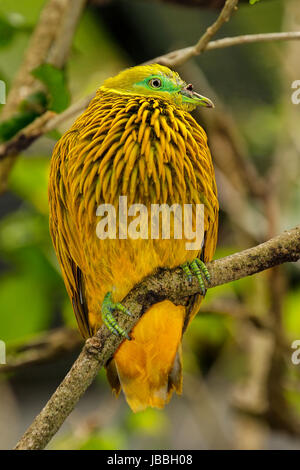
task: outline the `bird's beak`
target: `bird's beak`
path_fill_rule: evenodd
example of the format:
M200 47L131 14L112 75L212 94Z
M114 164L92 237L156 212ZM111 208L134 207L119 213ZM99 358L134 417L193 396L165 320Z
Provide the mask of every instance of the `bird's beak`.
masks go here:
M198 105L210 108L214 108L214 104L213 103L210 99L199 94L194 91L192 85L187 85L186 87L182 88L181 92L182 96L182 101L185 103L189 103L195 106L199 106Z

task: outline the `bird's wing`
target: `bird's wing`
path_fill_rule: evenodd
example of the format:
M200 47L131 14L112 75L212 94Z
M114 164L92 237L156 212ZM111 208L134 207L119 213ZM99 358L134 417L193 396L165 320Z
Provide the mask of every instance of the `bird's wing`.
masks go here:
M52 156L49 181L49 201L50 215L49 220L50 232L56 253L61 269L66 288L72 303L79 329L83 337L88 338L91 334L88 318L88 310L85 296L84 281L80 260L80 251L76 237L76 227L73 226L69 209L66 200L67 184L64 173L64 169L68 164L68 156L76 144L78 136L77 132L69 132L57 143Z
M218 217L219 207L217 195L217 190L213 166L211 159L209 147L205 147L208 157L207 161L208 165L208 170L203 181L198 181L198 190L201 200L204 205L204 236L202 248L198 255L200 259L206 263L210 261L213 257L216 247L218 231Z

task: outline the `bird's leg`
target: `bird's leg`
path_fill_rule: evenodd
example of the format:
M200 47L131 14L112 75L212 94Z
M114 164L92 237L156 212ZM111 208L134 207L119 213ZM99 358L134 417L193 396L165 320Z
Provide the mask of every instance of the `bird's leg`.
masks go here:
M108 292L105 296L102 304L101 309L102 318L103 322L110 331L117 336L122 336L129 340L131 340L130 336L128 335L126 331L119 326L113 315L114 310L118 310L130 316L132 315L129 310L124 307L121 303L114 303L112 299L112 293Z
M206 289L203 278L205 278L208 283L210 282L210 275L206 266L204 262L197 258L196 258L191 262L185 262L184 264L180 265L184 272L187 277L189 282L193 281L192 280L193 274L197 278L201 288L201 292L203 296L206 294Z

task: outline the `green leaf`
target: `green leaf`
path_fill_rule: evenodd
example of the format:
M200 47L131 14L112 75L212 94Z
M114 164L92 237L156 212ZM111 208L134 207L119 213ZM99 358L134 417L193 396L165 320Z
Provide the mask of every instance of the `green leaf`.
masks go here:
M254 5L255 4L259 1L261 0L249 0L250 5Z
M49 64L46 63L41 65L32 71L33 76L34 76L38 79L45 84L48 90L50 97L49 109L59 113L68 107L70 100L70 95L68 90L64 71L59 69Z
M50 306L43 290L33 277L19 274L1 277L0 292L1 326L1 339L6 342L13 341L24 340L34 334L48 327L50 319Z
M0 47L4 47L8 44L9 44L15 32L15 28L2 16L1 18L0 16Z
M22 129L32 122L35 118L42 114L46 110L47 104L47 99L44 92L38 92L30 95L24 100L20 103L19 107L19 111L15 114L9 119L0 123L0 141L4 142L8 140L18 133Z
M211 314L207 315L199 314L193 321L192 327L189 331L189 337L191 341L193 341L195 345L203 340L203 343L215 345L223 344L228 334L228 325L232 319L223 316Z
M0 248L5 268L0 280L0 303L1 319L0 338L8 343L14 342L25 341L37 332L47 329L52 321L52 313L54 307L64 294L63 284L59 274L52 265L48 257L51 244L47 225L47 218L37 213L33 214L29 209L24 206L17 211L9 214L0 221Z
M166 416L159 411L149 408L145 410L135 414L131 413L128 416L128 420L127 424L130 431L133 432L138 432L139 436L143 434L151 436L158 436L164 434L168 427L168 422Z
M77 322L74 313L70 300L65 291L65 299L63 303L62 304L62 317L65 325L69 327L74 329L78 328Z
M16 193L27 201L28 201L36 207L40 213L48 214L48 202L47 189L48 181L49 159L44 157L34 157L28 158L19 158L10 176L10 188Z
M296 289L298 290L293 290L288 293L284 300L283 310L284 312L283 319L283 323L286 333L290 339L298 339L300 336L299 308L300 302L300 289Z
M80 444L79 443L78 449L83 450L108 450L121 449L125 447L125 440L123 434L118 430L108 430L93 434Z
M0 141L4 142L8 140L18 133L18 131L22 129L32 122L38 115L35 111L24 111L26 112L19 113L13 116L12 118L7 120L0 123Z
M95 430L89 434L83 433L83 436L77 436L69 433L57 439L50 444L50 448L57 450L68 450L72 449L85 450L105 450L126 449L127 445L126 437L122 431L117 429L109 429L107 430L99 431Z
M58 130L54 129L45 134L45 136L55 141L55 142L59 140L62 136L62 132L61 134Z
M9 259L14 256L19 264L21 260L19 250L27 246L35 246L47 243L48 239L50 244L48 225L48 218L37 213L33 213L27 208L23 207L16 211L10 213L0 220L0 251L8 255Z
M46 109L48 106L48 99L46 95L43 91L40 91L33 93L28 96L20 103L19 107L19 111L22 112L30 111L34 111L38 114L42 114Z

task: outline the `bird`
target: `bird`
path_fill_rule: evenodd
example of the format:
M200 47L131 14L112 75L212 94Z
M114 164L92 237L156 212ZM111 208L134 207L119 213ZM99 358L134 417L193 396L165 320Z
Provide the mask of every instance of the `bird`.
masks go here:
M165 66L155 63L131 67L104 81L86 109L55 145L51 160L48 191L50 232L66 288L83 338L90 338L104 323L113 334L122 336L123 342L106 365L107 379L116 397L123 390L127 402L134 413L149 407L163 408L170 400L173 393L182 394L182 357L181 346L183 334L198 310L206 291L204 280L210 281L206 263L213 258L217 241L219 208L214 170L206 133L190 113L198 106L213 108L213 102L195 91L193 85L182 80L178 73ZM180 265L190 282L195 275L200 283L200 292L188 299L186 306L176 305L168 299L155 303L145 312L129 334L120 327L115 318L115 312L131 315L121 302L131 289L144 278L162 268L172 269ZM153 238L150 234L150 213L152 208L173 207L192 206L192 228L198 222L195 206L204 208L201 241L192 249L187 249L188 236L177 237L175 231L176 220L175 212L171 214L169 238L163 236L161 227ZM125 199L129 207L149 209L149 213L135 221L136 236L130 238L120 221L121 203ZM99 214L99 207L101 215L107 207L111 216L116 218L105 232ZM166 215L159 215L161 221Z

